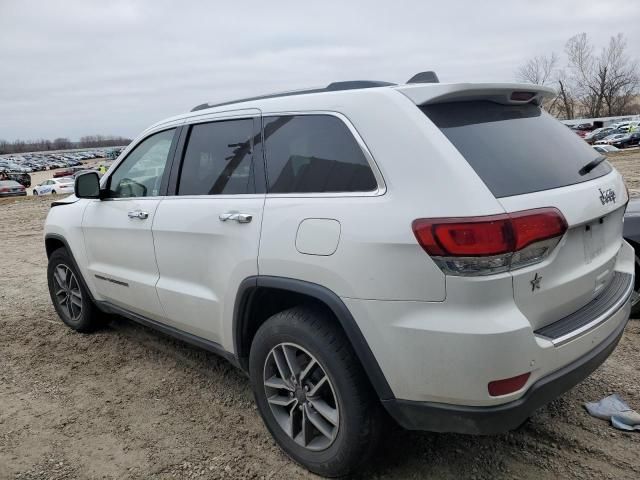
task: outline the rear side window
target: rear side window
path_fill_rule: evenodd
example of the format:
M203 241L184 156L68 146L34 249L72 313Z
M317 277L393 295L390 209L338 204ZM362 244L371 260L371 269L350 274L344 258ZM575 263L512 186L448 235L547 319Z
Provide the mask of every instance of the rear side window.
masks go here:
M178 187L178 195L202 195L239 194L254 193L254 188L252 170L252 139L254 127L252 119L240 119L192 125L183 161Z
M556 188L583 182L605 175L611 171L611 166L605 161L585 175L580 175L579 170L588 163L601 155L582 140L572 131L535 105L504 105L486 101L471 101L436 104L420 107L464 157L497 198L523 194Z
M267 170L268 188L269 193L312 193L335 192L363 192L375 190L377 185L374 175L360 147L348 128L339 118L329 115L286 115L288 116L268 117L264 118L264 141Z

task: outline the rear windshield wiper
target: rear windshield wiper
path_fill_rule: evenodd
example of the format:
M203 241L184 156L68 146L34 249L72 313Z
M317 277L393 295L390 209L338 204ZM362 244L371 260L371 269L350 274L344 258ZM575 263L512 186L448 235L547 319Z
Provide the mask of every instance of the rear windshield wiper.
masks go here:
M606 156L600 156L585 165L580 169L578 173L582 176L586 175L594 169L601 163L606 160Z

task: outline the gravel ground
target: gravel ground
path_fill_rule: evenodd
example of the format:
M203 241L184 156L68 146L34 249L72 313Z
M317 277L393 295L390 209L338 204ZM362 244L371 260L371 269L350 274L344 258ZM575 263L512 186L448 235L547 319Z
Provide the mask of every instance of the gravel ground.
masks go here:
M257 414L246 378L222 359L117 317L106 329L92 335L76 334L61 324L50 303L46 285L46 257L43 250L42 225L52 198L0 199L0 243L3 262L0 278L0 478L26 479L127 478L225 478L317 478L290 462L273 442ZM537 413L520 430L491 438L390 430L380 454L358 478L400 479L415 478L451 479L544 478L640 478L640 433L622 433L587 415L581 404L617 392L640 412L640 321L631 321L620 344L610 359L585 382ZM611 158L624 174L634 194L640 194L640 153L636 151Z

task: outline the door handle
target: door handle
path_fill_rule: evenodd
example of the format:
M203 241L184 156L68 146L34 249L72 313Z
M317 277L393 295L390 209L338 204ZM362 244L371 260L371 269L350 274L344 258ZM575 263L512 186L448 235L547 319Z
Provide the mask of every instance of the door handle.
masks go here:
M143 219L147 219L149 215L148 213L140 210L135 210L137 211L129 211L128 213L128 217L134 219L132 218Z
M252 215L243 213L235 212L227 212L219 215L219 220L225 222L228 220L233 220L239 223L248 223L252 221Z

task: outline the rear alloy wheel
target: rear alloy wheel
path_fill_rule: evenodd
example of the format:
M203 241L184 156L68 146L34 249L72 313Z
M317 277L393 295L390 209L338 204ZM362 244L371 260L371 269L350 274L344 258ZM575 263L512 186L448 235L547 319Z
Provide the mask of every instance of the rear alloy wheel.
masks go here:
M327 375L315 357L296 343L283 343L275 346L268 355L263 375L265 392L272 413L280 426L290 438L303 447L317 451L328 448L336 438L339 427L339 411L333 386Z
M375 450L379 442L383 421L382 408L351 345L331 314L319 308L300 306L273 315L258 329L251 346L249 364L251 384L259 411L268 429L281 448L295 461L316 474L331 477L348 475L366 462Z

